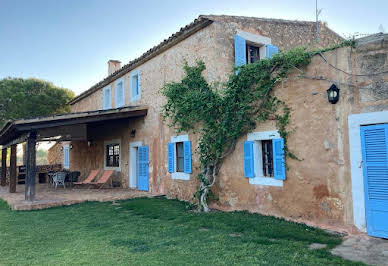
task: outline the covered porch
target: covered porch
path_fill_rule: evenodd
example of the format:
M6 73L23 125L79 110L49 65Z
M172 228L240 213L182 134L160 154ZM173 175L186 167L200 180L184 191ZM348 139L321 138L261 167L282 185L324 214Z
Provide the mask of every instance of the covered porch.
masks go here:
M37 183L36 148L36 143L47 141L78 143L86 147L102 138L101 130L110 133L116 129L121 132L123 128L129 128L130 125L145 116L146 116L148 108L143 106L128 106L122 108L74 113L29 119L18 120L7 123L0 131L0 143L2 150L0 184L1 191L0 197L8 201L12 208L29 208L27 202L21 207L20 200L31 202L32 209L39 208L39 202L50 205L56 206L54 202L65 202L59 205L66 205L67 200L73 196L81 202L87 200L98 200L93 196L97 191L101 194L108 193L101 190L95 191L83 189L80 190L76 189L62 190L65 196L61 197L59 191L50 191L47 185L34 185ZM25 186L17 185L17 180L16 149L17 145L26 141ZM84 158L79 158L76 167L82 167ZM7 170L7 152L10 148L9 167ZM101 171L104 165L96 164ZM80 194L85 194L85 197L74 194L76 192ZM119 188L113 190L119 193ZM72 169L72 171L78 171L78 169ZM38 192L43 194L38 196ZM23 195L23 200L19 197Z

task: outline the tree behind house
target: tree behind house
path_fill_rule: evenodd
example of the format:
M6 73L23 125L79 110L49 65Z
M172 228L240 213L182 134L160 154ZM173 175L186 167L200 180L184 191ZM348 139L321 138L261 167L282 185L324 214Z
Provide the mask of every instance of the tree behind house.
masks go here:
M11 120L37 117L69 112L71 107L66 104L74 97L74 93L68 89L56 87L53 83L37 79L7 78L0 80L0 128L4 125L7 120Z

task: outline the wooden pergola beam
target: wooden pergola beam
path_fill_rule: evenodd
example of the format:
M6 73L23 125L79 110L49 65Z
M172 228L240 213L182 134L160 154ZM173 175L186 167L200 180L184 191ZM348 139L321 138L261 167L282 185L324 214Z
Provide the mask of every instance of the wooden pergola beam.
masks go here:
M28 137L27 140L27 152L26 171L25 192L25 200L28 201L34 201L35 197L35 186L36 164L36 139L37 135L36 132L31 132Z
M2 168L1 173L0 186L6 186L6 182L7 166L7 161L6 163L7 157L7 148L2 148L2 157L1 166Z
M9 192L11 193L15 193L16 191L16 170L17 158L16 151L17 145L15 144L11 146L10 163L10 173Z

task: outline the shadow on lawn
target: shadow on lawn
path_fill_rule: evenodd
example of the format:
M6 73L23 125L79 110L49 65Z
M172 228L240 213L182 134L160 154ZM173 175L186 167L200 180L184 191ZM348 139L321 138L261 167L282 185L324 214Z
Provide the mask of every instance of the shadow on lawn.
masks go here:
M270 216L266 216L254 213L250 213L246 211L198 213L186 210L185 203L177 200L171 200L159 197L151 199L143 198L127 201L121 201L121 208L129 210L134 214L146 218L167 221L190 228L190 230L208 229L213 232L216 231L235 235L241 234L242 237L236 237L242 241L255 242L259 244L271 245L276 244L276 240L280 240L306 242L307 244L316 243L326 244L331 248L343 242L342 238L328 233L320 229L307 226L303 224L287 221L283 219Z

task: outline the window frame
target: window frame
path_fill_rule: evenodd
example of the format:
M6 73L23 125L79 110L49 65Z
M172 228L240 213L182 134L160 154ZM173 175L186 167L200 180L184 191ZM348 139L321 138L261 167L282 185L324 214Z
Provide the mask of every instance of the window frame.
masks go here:
M253 147L254 165L254 177L249 179L249 184L272 186L283 187L283 180L279 180L274 178L274 176L270 177L264 176L263 172L262 155L262 151L261 140L271 140L281 138L279 133L276 129L275 131L253 132L248 134L247 139L249 141L254 141Z
M141 94L140 71L138 70L134 70L136 71L132 71L130 75L130 98L131 102L139 101L141 98ZM138 93L136 94L134 94L134 87L133 89L134 83L134 78L137 77L137 81Z
M121 164L122 158L122 151L121 140L119 139L114 139L116 140L104 141L104 170L110 170L121 171L121 167L122 163ZM118 166L108 166L107 163L107 155L108 157L107 151L107 147L113 145L118 145L119 147L119 153Z
M170 142L174 144L174 150L173 148L174 154L173 156L174 160L174 172L171 173L171 175L172 179L179 180L183 180L187 181L190 180L190 176L191 174L183 172L177 172L177 158L176 151L177 147L176 143L182 142L182 143L186 141L190 141L188 135L181 135L177 136L172 136Z
M246 60L247 64L251 64L255 63L260 60L262 59L261 52L262 54L262 49L263 45L260 45L255 43L247 42L246 45ZM251 57L250 56L250 47L253 47L258 49L258 55L259 53L258 60L252 63L250 61Z
M123 76L122 78L118 79L115 83L115 108L119 108L125 106L125 80ZM118 105L118 86L121 82L122 83L122 87L123 99L122 105Z
M176 142L175 145L175 158L174 158L176 161L176 167L175 171L178 172L184 172L184 142ZM179 159L183 159L183 165L182 169L179 169ZM179 156L178 151L178 145L181 145L182 147L181 152L182 152L181 156Z

